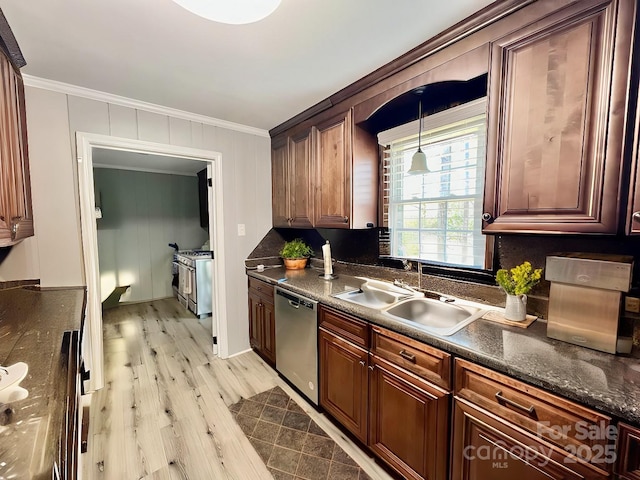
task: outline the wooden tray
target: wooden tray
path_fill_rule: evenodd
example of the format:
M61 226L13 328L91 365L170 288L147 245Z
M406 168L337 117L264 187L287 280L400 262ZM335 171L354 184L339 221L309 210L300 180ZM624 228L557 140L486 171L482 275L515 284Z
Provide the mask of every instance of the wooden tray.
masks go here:
M503 312L495 310L490 310L481 317L483 319L511 326L522 328L527 328L539 317L531 315L527 315L525 321L513 321L505 319Z

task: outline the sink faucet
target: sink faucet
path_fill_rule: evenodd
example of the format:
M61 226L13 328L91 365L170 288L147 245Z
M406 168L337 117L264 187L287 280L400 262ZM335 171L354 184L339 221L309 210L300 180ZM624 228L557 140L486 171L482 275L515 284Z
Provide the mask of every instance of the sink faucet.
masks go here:
M400 279L395 279L393 283L394 285L399 287L410 291L416 293L423 295L422 294L419 290L417 290L402 280Z

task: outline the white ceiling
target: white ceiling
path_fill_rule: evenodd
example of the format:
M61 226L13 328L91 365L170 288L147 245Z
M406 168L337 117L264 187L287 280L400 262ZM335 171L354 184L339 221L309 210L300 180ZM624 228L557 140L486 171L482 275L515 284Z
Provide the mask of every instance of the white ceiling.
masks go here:
M195 16L170 0L0 0L0 5L15 35L27 62L24 73L263 129L272 128L359 79L490 3L490 0L284 0L273 15L259 22L246 25L223 25Z

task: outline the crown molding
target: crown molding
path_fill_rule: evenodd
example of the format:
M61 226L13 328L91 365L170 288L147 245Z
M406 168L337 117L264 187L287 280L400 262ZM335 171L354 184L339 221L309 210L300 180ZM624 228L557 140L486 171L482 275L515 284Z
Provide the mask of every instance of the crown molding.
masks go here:
M43 89L94 100L135 109L201 123L249 134L269 138L269 132L266 130L194 113L142 101L57 81L42 78L29 75L23 74L23 81L26 86Z

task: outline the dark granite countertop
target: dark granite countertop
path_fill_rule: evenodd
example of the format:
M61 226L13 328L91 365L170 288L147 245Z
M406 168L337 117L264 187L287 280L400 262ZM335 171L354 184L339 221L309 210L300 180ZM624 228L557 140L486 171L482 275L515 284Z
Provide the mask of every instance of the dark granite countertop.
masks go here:
M359 287L359 281L354 277L338 272L338 279L326 281L319 276L320 270L308 268L301 271L287 271L283 268L274 268L259 272L249 269L246 274L276 285L279 279L286 278L281 287L308 297L366 320L497 371L594 408L602 412L640 426L640 359L608 354L548 338L546 334L546 322L538 320L526 329L508 326L483 319L478 319L451 336L443 337L428 333L415 324L392 319L375 310L338 299L331 295Z
M66 365L61 365L64 359L61 355L62 338L65 331L80 329L84 309L85 289L81 288L42 290L32 287L0 290L0 365L7 366L19 362L26 362L30 368L26 377L19 385L30 392L27 398L2 407L4 425L0 427L0 478L41 479L51 479L53 463L58 457L59 445L65 411ZM12 413L6 415L8 407Z

